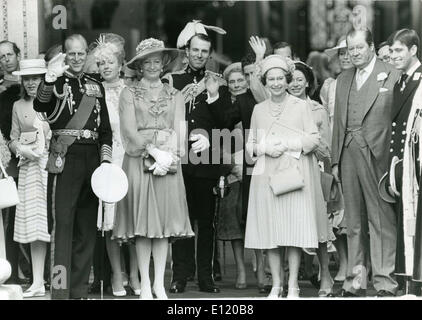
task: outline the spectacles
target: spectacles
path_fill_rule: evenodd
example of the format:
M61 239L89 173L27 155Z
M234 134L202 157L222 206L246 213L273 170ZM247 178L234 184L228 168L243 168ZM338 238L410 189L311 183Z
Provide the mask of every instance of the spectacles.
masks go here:
M0 61L3 62L9 59L10 59L14 56L16 55L13 53L8 53L6 54L5 54L1 56L0 57Z

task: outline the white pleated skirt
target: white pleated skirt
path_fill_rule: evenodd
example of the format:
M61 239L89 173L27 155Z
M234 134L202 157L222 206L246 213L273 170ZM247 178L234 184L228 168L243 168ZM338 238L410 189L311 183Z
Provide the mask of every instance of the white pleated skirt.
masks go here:
M304 188L300 190L277 196L274 195L269 185L269 177L275 174L280 165L280 161L284 161L283 158L290 156L284 155L279 158L273 158L266 156L260 157L256 163L251 181L245 237L245 247L255 249L271 249L283 246L287 246L305 248L318 248L318 236L316 216L317 212L317 205L315 197L315 186L320 187L318 178L319 170L316 162L316 158L312 155L301 155L300 159L297 161L304 178L305 184Z

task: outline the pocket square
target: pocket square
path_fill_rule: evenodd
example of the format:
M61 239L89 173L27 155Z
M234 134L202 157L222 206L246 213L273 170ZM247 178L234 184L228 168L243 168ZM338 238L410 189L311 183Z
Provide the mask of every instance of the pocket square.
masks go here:
M379 90L380 93L390 91L386 88L381 87Z

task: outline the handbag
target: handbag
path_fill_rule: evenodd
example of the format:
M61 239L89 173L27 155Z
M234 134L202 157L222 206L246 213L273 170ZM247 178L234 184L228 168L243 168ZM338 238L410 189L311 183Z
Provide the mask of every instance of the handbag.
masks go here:
M0 168L2 173L3 171L4 178L0 179L0 210L6 208L14 206L18 204L19 200L17 188L14 180L12 177L8 176L6 171L0 159Z
M297 162L292 162L291 159L286 167L278 169L276 174L269 176L269 184L273 192L276 196L282 195L287 193L302 189L305 185L303 176L299 169Z
M36 141L37 143L38 131L34 131L32 132L22 132L20 135L19 139L19 143L26 145L35 145Z

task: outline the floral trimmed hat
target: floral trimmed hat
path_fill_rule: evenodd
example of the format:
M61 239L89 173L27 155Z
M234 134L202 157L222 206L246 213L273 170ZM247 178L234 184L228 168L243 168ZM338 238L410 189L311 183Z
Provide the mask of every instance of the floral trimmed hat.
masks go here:
M168 58L164 60L165 64L169 63L178 57L180 50L173 48L165 48L163 41L153 38L149 38L140 42L136 49L136 54L126 65L130 68L135 69L134 62L138 60L146 57L151 54L161 52Z

